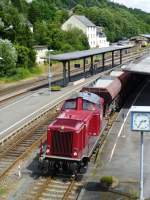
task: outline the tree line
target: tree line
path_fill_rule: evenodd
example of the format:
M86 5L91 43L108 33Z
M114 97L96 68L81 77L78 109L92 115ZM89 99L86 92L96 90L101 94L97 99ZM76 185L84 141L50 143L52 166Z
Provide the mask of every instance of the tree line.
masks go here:
M73 14L85 15L87 17L94 23L99 26L102 26L110 42L114 42L123 38L124 37L129 37L137 35L141 33L150 33L150 14L137 9L130 9L118 4L113 3L107 0L56 0L34 0L29 3L25 0L1 0L0 3L0 57L0 77L15 75L17 73L21 73L22 69L31 70L34 68L36 55L34 49L34 45L45 45L54 50L54 53L58 53L71 51L88 49L89 47L86 35L80 29L74 29L67 32L61 30L61 25ZM30 29L31 24L33 27L33 33Z

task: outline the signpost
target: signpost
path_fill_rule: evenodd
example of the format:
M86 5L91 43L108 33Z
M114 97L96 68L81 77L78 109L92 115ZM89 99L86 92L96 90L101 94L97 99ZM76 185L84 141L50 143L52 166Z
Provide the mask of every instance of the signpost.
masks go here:
M150 132L150 107L146 106L132 106L131 109L131 130L137 132L138 130L141 134L141 140L140 157L140 200L144 200L143 193L143 168L144 152L144 144L143 139L144 141L143 133L146 132Z

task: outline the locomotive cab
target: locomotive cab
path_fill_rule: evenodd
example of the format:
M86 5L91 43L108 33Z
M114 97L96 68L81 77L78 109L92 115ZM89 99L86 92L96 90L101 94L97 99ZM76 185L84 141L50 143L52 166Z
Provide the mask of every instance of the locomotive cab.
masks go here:
M91 132L91 135L96 135L98 134L101 127L101 123L103 115L103 110L104 102L103 98L101 98L98 96L92 93L86 92L81 92L76 95L75 95L71 98L65 101L64 105L62 107L62 112L66 110L86 111L88 111L92 112L92 120L91 124L94 124L94 126L92 126L93 131L89 131Z

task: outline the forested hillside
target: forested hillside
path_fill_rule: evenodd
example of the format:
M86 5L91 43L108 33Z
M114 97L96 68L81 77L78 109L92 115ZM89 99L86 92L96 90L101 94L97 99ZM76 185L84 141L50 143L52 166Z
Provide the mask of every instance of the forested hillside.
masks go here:
M88 49L89 47L86 36L78 29L70 30L69 32L65 32L60 29L62 23L70 17L73 13L87 16L94 23L99 26L103 26L109 41L112 42L116 41L124 37L129 37L143 33L150 33L150 14L149 14L137 9L129 9L124 6L110 2L107 0L40 0L34 0L29 3L24 0L0 0L0 35L2 39L0 41L0 57L4 59L0 61L0 76L9 76L18 72L21 68L32 69L35 62L35 53L33 49L33 45L47 45L56 51L54 52L63 52ZM30 25L33 25L33 34L30 30ZM8 59L8 54L11 59ZM3 39L8 39L9 41L5 40Z

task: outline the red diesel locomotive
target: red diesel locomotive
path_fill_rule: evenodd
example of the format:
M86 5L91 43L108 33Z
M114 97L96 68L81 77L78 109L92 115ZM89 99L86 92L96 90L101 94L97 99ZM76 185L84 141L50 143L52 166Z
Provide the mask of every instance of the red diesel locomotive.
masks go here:
M66 100L62 108L59 116L48 126L46 146L46 153L45 157L49 163L49 166L56 169L61 168L65 169L68 168L74 171L78 169L82 166L87 164L87 162L98 142L100 134L100 130L101 130L103 126L102 122L103 114L103 107L104 103L103 99L96 95L96 94L84 92L81 92L76 95L72 96L70 99Z
M127 95L130 90L133 85L134 87L133 80L135 83L137 79L133 79L134 75L124 72L114 72L112 76L108 76L98 79L88 86L83 88L82 91L66 100L63 105L61 111L59 115L48 127L47 135L47 139L45 144L45 148L41 148L40 152L40 156L41 160L46 162L50 168L57 169L70 169L74 172L80 170L82 166L85 166L89 160L99 141L102 130L105 126L105 120L103 120L103 114L106 114L109 110L113 108L118 107L120 102L122 103L122 98ZM132 85L128 86L130 81L132 81ZM42 150L45 149L45 151Z

